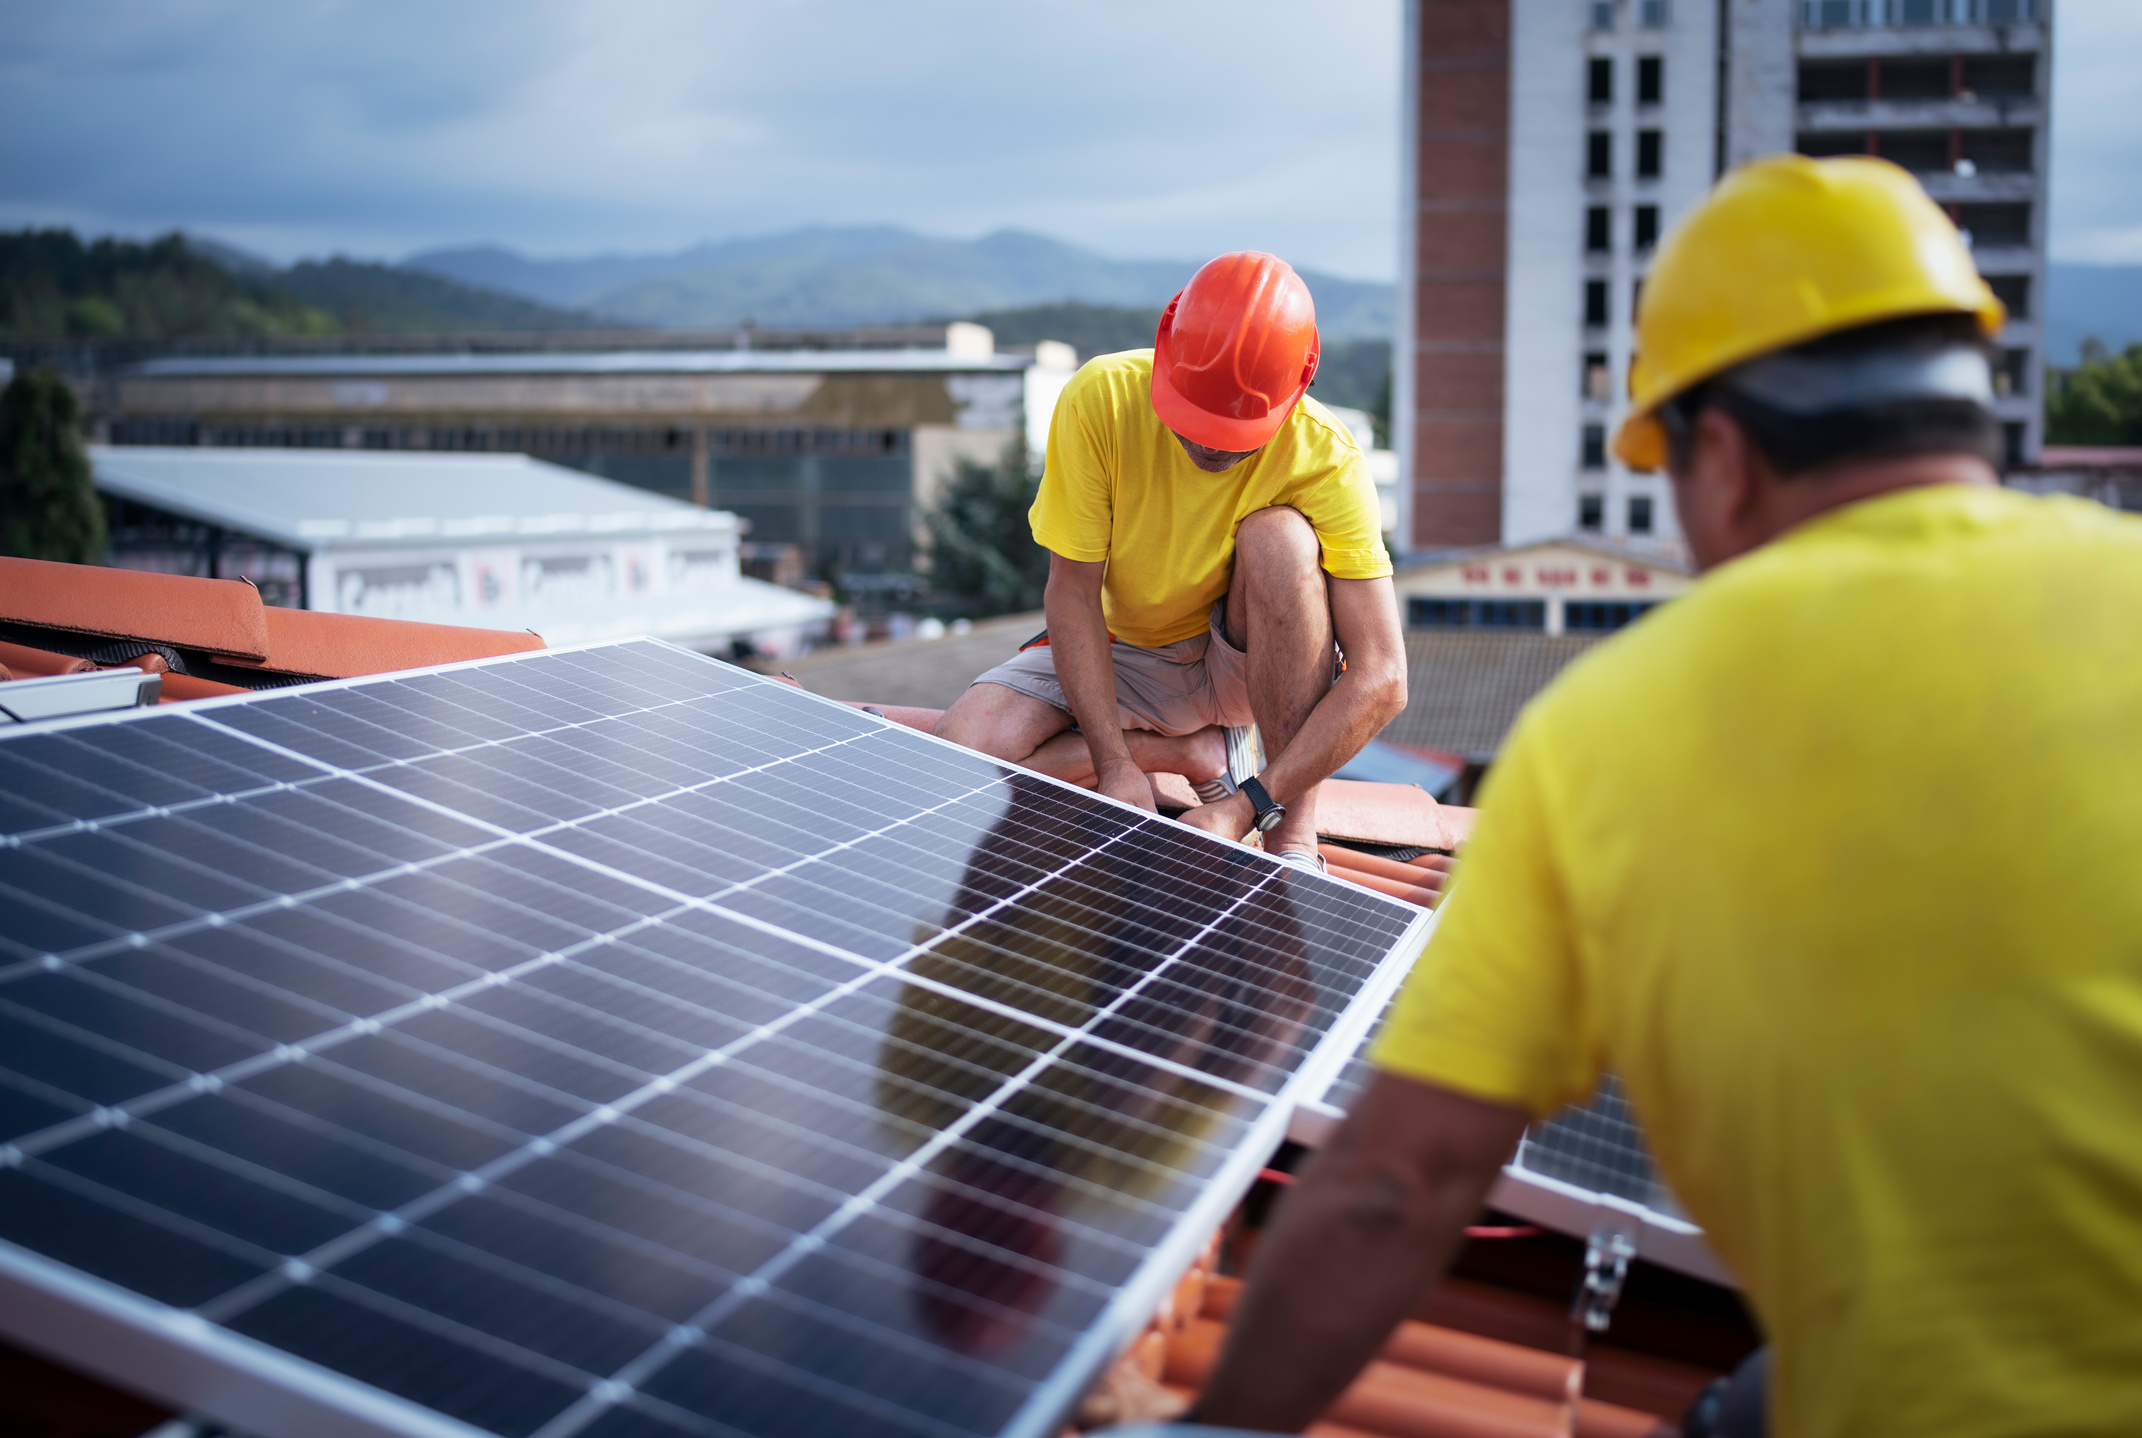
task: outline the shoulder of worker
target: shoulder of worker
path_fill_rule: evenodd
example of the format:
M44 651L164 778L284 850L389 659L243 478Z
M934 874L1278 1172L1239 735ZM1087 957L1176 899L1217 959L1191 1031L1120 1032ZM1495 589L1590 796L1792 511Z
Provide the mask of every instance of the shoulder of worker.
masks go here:
M1289 426L1298 428L1301 434L1320 447L1358 455L1362 452L1359 442L1353 431L1315 397L1305 394L1298 403L1294 414L1289 417Z
M2077 583L2101 587L2108 605L2142 604L2142 518L2069 496L2039 496L2004 488L1937 485L1880 495L1818 515L1771 542L1708 572L1690 589L1572 661L1534 703L1541 722L1572 735L1599 730L1599 716L1684 713L1694 691L1726 681L1743 667L1762 668L1780 644L1790 647L1814 626L1861 626L1908 590L1931 596L1977 585L2012 592L2033 590L2033 579L2058 580L2070 594ZM1904 613L1924 618L1936 606L1907 603Z
M1066 385L1060 403L1095 418L1116 413L1151 420L1152 348L1144 348L1094 356L1082 364Z

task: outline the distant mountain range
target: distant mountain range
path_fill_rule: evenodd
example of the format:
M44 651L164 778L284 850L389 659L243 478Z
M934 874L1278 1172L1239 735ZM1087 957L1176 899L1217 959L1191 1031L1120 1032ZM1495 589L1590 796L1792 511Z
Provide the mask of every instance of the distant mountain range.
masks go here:
M1161 306L1195 271L1198 261L1119 261L1036 234L1005 229L972 241L938 238L891 226L816 227L700 245L674 253L535 259L496 245L434 250L410 257L403 266L471 286L632 324L680 328L726 328L749 323L770 328L842 327L912 322L1064 302L1140 309ZM1303 271L1317 303L1320 330L1332 341L1390 335L1395 321L1395 287Z
M2064 368L2076 365L2083 340L2094 338L2116 353L2142 341L2142 265L2106 266L2053 263L2049 268L2049 292L2045 305L2048 362Z

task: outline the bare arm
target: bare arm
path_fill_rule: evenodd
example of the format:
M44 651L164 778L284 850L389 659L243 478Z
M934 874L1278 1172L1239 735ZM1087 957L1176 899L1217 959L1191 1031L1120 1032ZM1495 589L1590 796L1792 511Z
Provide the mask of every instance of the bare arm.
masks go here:
M1091 753L1098 789L1106 795L1151 811L1155 808L1150 784L1131 756L1122 732L1108 632L1100 599L1105 562L1080 562L1052 553L1043 605L1057 676Z
M1526 1113L1385 1073L1380 1073L1332 1140L1280 1205L1278 1220L1259 1247L1222 1358L1193 1410L1202 1424L1292 1433L1314 1421L1344 1390L1440 1275L1528 1121Z

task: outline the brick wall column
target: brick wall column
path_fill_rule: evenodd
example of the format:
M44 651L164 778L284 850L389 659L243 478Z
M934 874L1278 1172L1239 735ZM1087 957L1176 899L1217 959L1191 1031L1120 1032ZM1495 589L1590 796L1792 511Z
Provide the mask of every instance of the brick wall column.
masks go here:
M1504 346L1512 0L1416 0L1418 49L1408 59L1415 72L1417 162L1408 217L1414 284L1409 340L1413 349L1412 424L1412 547L1433 548L1496 543L1502 538Z

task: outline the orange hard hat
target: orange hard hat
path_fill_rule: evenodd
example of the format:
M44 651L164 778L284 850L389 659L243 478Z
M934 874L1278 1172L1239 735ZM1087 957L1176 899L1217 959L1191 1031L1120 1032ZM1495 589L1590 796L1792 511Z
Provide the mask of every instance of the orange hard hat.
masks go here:
M1226 254L1204 265L1169 303L1156 331L1151 390L1154 411L1166 426L1194 444L1234 453L1258 449L1273 437L1309 387L1320 357L1313 302L1307 286L1289 265L1272 255L1252 251Z

